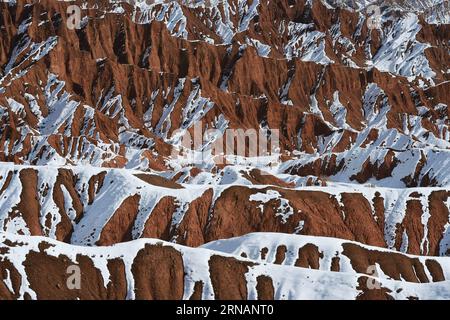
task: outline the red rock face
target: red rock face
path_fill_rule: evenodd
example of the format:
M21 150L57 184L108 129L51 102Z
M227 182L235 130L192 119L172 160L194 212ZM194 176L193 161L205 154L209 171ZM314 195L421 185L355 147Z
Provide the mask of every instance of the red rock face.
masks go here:
M175 2L154 5L83 1L66 2L44 0L37 3L23 0L14 4L0 3L0 237L0 299L318 299L334 297L309 269L316 269L332 281L339 281L347 299L444 298L448 292L442 282L449 279L447 256L450 252L449 182L449 148L450 32L447 2L415 5L405 1L385 1L379 28L372 28L366 9L357 0L338 7L330 1L273 1L227 0L207 9L203 4L193 7ZM231 130L263 132L269 142L279 146L269 154L252 155L251 144L210 157L211 146L222 139L225 147L236 143L227 133ZM216 137L207 134L200 145L190 145L191 152L204 153L201 161L181 160L173 155L183 145L181 136L198 134L216 128ZM68 268L75 263L83 270L82 289L70 290L66 284ZM70 28L73 17L66 12L70 4L82 6L79 28ZM323 236L338 239L334 248ZM233 250L222 246L220 241L231 241ZM124 242L135 248L128 255ZM409 283L421 283L417 292Z

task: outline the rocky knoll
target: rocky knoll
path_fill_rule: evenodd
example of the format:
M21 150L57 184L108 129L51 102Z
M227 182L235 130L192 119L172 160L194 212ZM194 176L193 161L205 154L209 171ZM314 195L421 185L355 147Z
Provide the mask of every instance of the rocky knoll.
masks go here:
M92 248L74 247L44 238L7 235L2 234L0 248L1 261L0 266L0 299L7 299L116 299L230 299L234 300L249 299L338 299L430 299L438 297L448 297L450 293L446 284L449 275L448 258L426 260L390 252L368 250L356 244L343 243L343 254L351 258L350 265L346 262L340 263L345 270L341 270L338 254L333 260L330 273L322 270L329 261L319 261L323 256L321 245L327 246L327 239L315 238L313 243L306 243L299 251L299 256L295 265L280 265L282 258L274 264L261 262L216 251L178 246L157 240L143 240L111 247ZM375 278L373 274L367 275L361 269L365 262L380 263L382 275ZM298 237L290 240L299 244L310 239ZM77 271L81 272L79 282L74 277ZM386 259L394 259L395 263L386 264ZM265 237L263 233L255 237Z

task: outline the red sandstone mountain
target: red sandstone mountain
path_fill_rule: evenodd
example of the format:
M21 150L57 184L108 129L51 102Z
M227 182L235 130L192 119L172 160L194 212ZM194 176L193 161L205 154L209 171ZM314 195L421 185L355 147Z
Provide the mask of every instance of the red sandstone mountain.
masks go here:
M43 0L0 3L0 284L0 298L66 299L317 299L321 298L372 299L448 299L450 239L449 189L450 139L449 124L450 84L450 35L448 1L350 1L338 4L332 1L295 1L229 0L207 6L176 2L132 5L115 1L77 1L70 3ZM179 162L172 151L180 146L179 132L194 132L196 122L204 130L249 129L273 131L268 140L275 140L274 130L279 130L279 150L267 158L241 158L237 164L229 153L223 165L207 157L200 163ZM65 285L68 265L78 264L83 268L82 290L68 290ZM83 18L79 29L68 29L68 5L79 4ZM380 28L369 29L368 5L381 9ZM325 283L338 283L344 295L335 297ZM376 280L382 284L374 289L366 286ZM214 138L200 146L206 149ZM373 266L379 279L369 272Z

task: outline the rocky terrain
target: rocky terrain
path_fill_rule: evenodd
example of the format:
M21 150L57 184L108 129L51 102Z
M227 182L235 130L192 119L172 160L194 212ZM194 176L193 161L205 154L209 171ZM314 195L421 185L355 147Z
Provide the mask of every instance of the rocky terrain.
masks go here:
M20 0L0 4L0 299L424 299L450 299L450 112L450 5L448 0L375 1L289 0L156 1L151 2ZM242 155L226 153L216 156L210 147L220 139L232 144L226 130L263 130L276 147L268 155L254 157L247 147ZM195 133L198 126L201 134L214 130L190 152L201 155L201 161L180 161L175 151L185 148L181 136ZM75 265L81 269L81 289L67 288L68 268ZM70 28L73 16L67 8L75 3L82 11L77 28Z

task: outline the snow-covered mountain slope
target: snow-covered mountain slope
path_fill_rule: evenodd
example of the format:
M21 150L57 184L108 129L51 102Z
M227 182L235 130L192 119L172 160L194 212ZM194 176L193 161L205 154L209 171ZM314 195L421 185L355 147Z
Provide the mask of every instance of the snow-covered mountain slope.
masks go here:
M11 233L38 236L44 236L78 245L108 245L145 237L156 238L196 247L210 241L244 235L250 232L278 232L341 238L392 249L407 253L426 255L448 255L450 249L448 197L450 193L449 188L415 188L401 189L346 185L331 185L327 187L298 187L268 175L262 176L267 180L258 182L259 172L245 168L227 168L221 172L227 178L212 185L205 183L181 183L154 175L130 170L87 167L35 167L0 164L0 185L2 200L0 208L0 230Z
M4 21L11 21L13 16L22 17L7 26L11 36L2 39L2 72L0 104L1 135L0 160L31 164L82 164L139 169L167 169L165 158L169 155L171 146L179 142L173 135L176 129L191 130L195 122L200 120L210 128L281 128L281 149L293 156L293 151L319 155L332 168L329 158L333 154L348 158L344 151L362 154L379 153L379 166L391 147L395 150L431 148L438 153L448 148L448 54L447 25L441 26L443 32L419 20L414 13L403 14L380 31L370 31L360 13L340 11L338 17L331 19L331 11L315 1L310 9L306 6L273 8L274 3L259 3L253 10L235 11L241 21L248 19L244 12L250 11L251 24L240 28L230 22L234 37L231 43L220 41L221 46L201 39L197 28L189 28L189 18L211 14L217 9L188 8L175 3L153 5L147 9L149 17L162 17L159 11L186 14L187 41L171 34L172 21L147 20L136 23L127 19L126 13L112 11L99 17L91 16L79 31L69 33L57 13L49 13L45 8L49 6L55 11L64 5L41 2L28 7L10 6L2 12ZM271 53L256 47L254 43L267 43ZM295 22L298 13L303 9L305 17L303 23ZM80 61L91 71L87 74L81 72ZM280 20L270 19L274 11L280 12ZM104 39L97 39L96 32L110 35ZM330 18L316 23L317 16L330 16ZM113 23L117 17L124 19L122 26ZM350 164L355 174L364 169ZM276 74L268 78L264 74Z
M440 279L443 269L448 277L448 258L437 260L428 260L423 264L417 260L410 265L398 264L397 269L399 280L390 279L385 275L365 275L350 269L335 271L314 270L314 265L309 268L258 262L254 260L207 249L185 247L156 240L142 240L110 247L92 248L72 246L40 237L31 237L2 234L0 238L1 273L0 294L1 299L68 299L241 299L425 299L448 299L450 295L448 281ZM66 287L66 270L71 266L77 266L83 270L79 289L71 290ZM313 263L314 250L303 250L312 256L299 259ZM324 239L313 239L319 244L331 245ZM416 272L419 278L407 279L411 273ZM375 263L381 262L386 258L380 257ZM411 259L392 252L406 260ZM244 240L243 247L248 243ZM262 240L268 236L262 235Z
M317 298L448 298L448 257L450 253L450 176L448 172L450 145L450 30L447 0L382 1L254 0L139 2L134 6L124 1L20 1L0 3L0 218L1 255L0 264L0 295L10 298L175 298L274 298L278 299ZM96 285L110 273L114 288L105 284L74 293L55 289L49 278L41 280L26 266L39 265L38 272L56 272L78 257L89 271L89 282ZM273 154L253 157L249 149L238 156L231 151L211 157L213 143L223 138L225 146L236 141L225 134L227 129L263 130L270 143L279 138ZM176 259L174 288L134 285L152 274L160 261L135 256L148 245L158 255ZM174 152L183 146L181 136L196 133L198 123L202 142L189 151L202 161L174 158ZM366 290L365 267L376 264L382 271L383 290ZM68 28L67 6L79 5L82 13L79 29ZM380 25L374 25L368 9L380 8ZM183 273L198 268L190 280L183 281ZM215 266L211 267L211 255L218 255ZM266 260L257 253L267 248ZM110 255L112 261L97 258ZM256 232L276 234L245 235ZM395 269L385 261L395 261ZM339 258L339 273L334 269Z
M371 247L354 242L350 242L340 239L273 233L255 233L240 237L215 241L204 245L203 248L243 257L262 263L266 263L301 267L335 272L376 274L383 279L412 282L421 282L446 281L450 278L449 269L449 257L439 258L428 258L401 254L389 250L376 247ZM374 270L369 267L376 266Z

